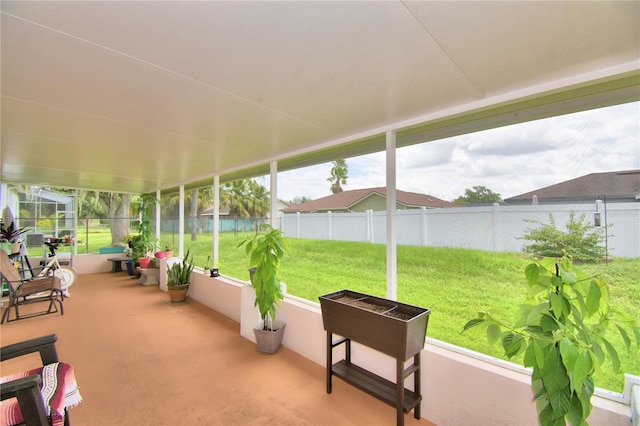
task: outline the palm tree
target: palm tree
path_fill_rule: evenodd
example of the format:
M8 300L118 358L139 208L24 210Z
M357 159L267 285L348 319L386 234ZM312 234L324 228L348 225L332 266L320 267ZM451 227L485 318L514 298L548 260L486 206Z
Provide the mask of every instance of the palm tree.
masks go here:
M269 211L269 193L265 187L259 184L255 180L245 179L224 184L220 196L222 205L228 206L230 210L230 216L249 217L264 217Z
M251 180L249 184L249 198L251 205L249 211L252 217L266 217L270 210L270 206L269 191L262 185L258 184L255 180Z
M340 159L332 162L333 166L330 173L330 176L327 180L332 183L330 190L334 194L344 191L343 190L341 185L346 185L348 176L348 167L344 159Z
M189 220L191 231L191 241L197 241L197 218L200 213L210 207L213 199L213 190L210 186L194 189L189 192L185 192L185 215ZM178 218L179 194L175 194L167 200L161 200L162 218Z

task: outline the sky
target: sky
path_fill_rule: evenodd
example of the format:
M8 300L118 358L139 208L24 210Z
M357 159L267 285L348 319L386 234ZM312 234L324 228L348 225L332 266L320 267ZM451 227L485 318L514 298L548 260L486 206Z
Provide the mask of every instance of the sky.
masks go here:
M500 195L504 199L591 173L640 169L640 102L626 104L514 125L397 149L396 157L396 188L401 190L426 194L451 201L475 186L483 186ZM332 163L326 163L281 173L278 178L278 198L289 201L302 196L313 199L331 195L329 178ZM344 190L386 186L385 153L381 152L347 159L348 177ZM265 182L258 182L268 187L268 177Z

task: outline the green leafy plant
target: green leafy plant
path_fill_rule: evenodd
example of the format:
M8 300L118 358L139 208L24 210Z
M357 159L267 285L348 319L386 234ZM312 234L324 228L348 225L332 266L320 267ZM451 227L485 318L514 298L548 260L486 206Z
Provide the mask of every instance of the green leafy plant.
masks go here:
M167 285L171 287L172 286L178 286L188 284L190 283L190 277L193 270L194 269L193 256L190 257L190 252L188 250L182 262L177 262L173 264L168 268L167 273Z
M614 327L620 334L627 348L631 348L633 338L637 349L640 344L640 332L634 317L611 306L609 302L609 287L603 279L598 277L588 277L578 268L572 264L572 257L565 253L560 260L549 258L534 261L526 267L525 272L528 285L528 302L521 305L519 318L513 326L498 318L489 310L481 311L478 317L467 322L463 331L480 326L485 329L488 340L492 343L501 342L506 355L510 358L524 353L524 366L533 368L532 385L541 425L565 425L566 418L574 425L584 425L592 409L591 398L595 389L593 375L608 357L617 372L620 366L618 353L607 336L607 331Z
M526 222L540 225L539 228L529 230L521 239L532 242L523 248L523 252L539 256L548 256L561 257L564 250L572 254L575 260L584 261L592 261L602 259L606 255L605 248L602 244L605 232L608 232L608 227L596 228L595 226L585 222L585 213L577 218L575 212L571 212L569 220L566 226L566 233L557 228L553 214L549 214L550 223L546 224L539 221L526 219Z
M153 234L153 230L151 225L152 207L155 202L155 197L151 194L144 194L134 198L132 205L133 213L138 215L139 219L137 225L138 235L133 237L132 236L133 248L132 258L137 261L140 257L145 257L155 252L156 244L152 238Z
M245 245L245 251L250 257L250 266L256 268L252 281L256 294L255 306L258 306L265 330L273 330L273 321L276 315L276 309L280 300L284 298L281 288L280 281L277 275L279 267L288 247L288 243L281 231L267 224L263 224L259 232L242 241L237 247Z

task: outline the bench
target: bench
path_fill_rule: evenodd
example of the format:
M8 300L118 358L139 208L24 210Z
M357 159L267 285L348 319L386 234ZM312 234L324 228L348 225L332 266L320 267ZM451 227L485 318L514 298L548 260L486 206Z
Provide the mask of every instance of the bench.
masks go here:
M122 272L123 271L122 266L122 262L132 261L132 258L128 257L115 257L113 258L108 258L107 260L111 262L112 262L112 267L111 272L113 273L118 272Z

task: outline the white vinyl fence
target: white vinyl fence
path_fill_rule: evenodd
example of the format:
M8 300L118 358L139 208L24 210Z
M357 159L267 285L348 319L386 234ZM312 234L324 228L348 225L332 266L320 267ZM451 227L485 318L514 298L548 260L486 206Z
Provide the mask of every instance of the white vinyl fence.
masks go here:
M634 258L640 257L640 203L609 203L605 207L602 203L581 204L508 206L495 204L491 206L433 209L400 210L396 212L396 232L397 244L406 245L465 248L497 251L520 252L526 242L520 238L529 230L540 226L524 220L536 220L549 225L551 213L558 229L564 231L571 213L575 212L577 220L584 213L584 223L594 224L596 208L600 211L601 226L608 225L608 235L605 242L610 256ZM288 237L331 240L371 242L384 244L386 240L386 211L369 211L364 212L338 213L284 214L281 218L281 228Z

